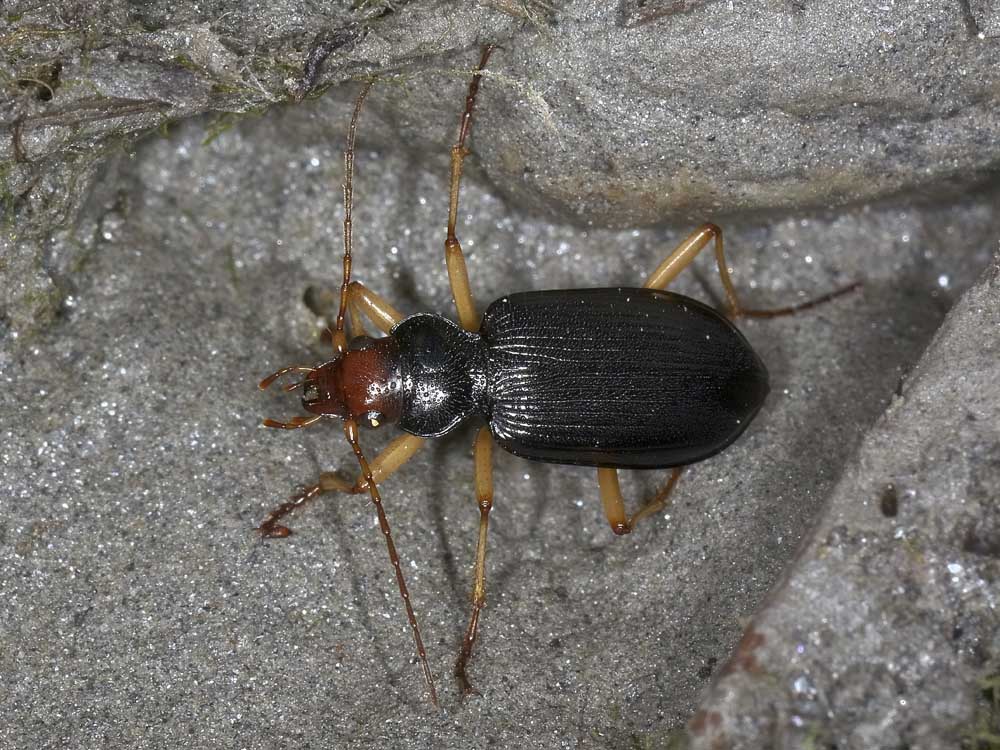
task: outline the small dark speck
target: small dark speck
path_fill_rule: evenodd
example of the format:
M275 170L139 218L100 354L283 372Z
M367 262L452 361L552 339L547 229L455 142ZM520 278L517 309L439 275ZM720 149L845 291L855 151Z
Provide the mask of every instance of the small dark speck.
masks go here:
M973 525L968 528L962 543L963 551L974 554L994 558L1000 558L1000 529L993 525Z
M880 509L883 515L887 517L897 517L899 506L899 497L895 485L891 483L887 483L882 490L880 497Z
M549 647L554 649L558 649L562 646L560 638L554 638L549 641Z
M698 679L706 680L711 677L718 660L714 657L710 657L703 666L698 669L697 673Z
M93 607L88 607L87 609L80 611L74 613L72 619L72 623L74 627L82 627L92 608Z
M954 625L952 632L952 640L958 640L963 636L964 632L963 628L959 625Z

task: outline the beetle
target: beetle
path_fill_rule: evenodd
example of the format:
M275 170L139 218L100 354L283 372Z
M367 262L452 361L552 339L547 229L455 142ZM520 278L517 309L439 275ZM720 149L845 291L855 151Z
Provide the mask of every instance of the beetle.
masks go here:
M613 533L629 534L640 520L663 510L684 466L709 458L735 441L759 411L769 390L768 369L732 321L741 317L775 317L811 308L857 288L855 283L800 305L758 311L741 306L727 269L721 228L707 222L693 232L652 272L641 287L518 292L499 298L478 317L456 228L460 182L476 97L493 46L486 46L469 85L456 143L452 147L445 257L459 323L437 314L419 313L405 318L378 294L351 278L354 147L360 111L372 84L366 84L356 100L345 148L343 277L336 325L332 332L334 358L315 366L284 367L259 382L262 390L290 372L303 373L302 379L284 387L286 391L301 389L301 404L309 416L296 416L286 423L266 418L264 426L286 429L306 427L325 417L340 419L361 470L353 484L330 472L269 513L258 528L262 537L285 537L291 531L279 522L287 514L325 492L370 493L384 535L432 703L437 706L436 690L378 486L410 459L427 439L443 436L471 417L483 422L474 441L475 487L480 518L473 578L472 609L454 672L464 695L475 692L467 674L485 598L485 565L488 525L493 502L492 443L528 460L596 467L600 496ZM728 305L722 313L692 298L666 291L665 287L711 243ZM627 515L617 476L618 469L672 469L665 486L633 515ZM374 427L393 422L404 432L369 462L359 444L359 425ZM375 339L363 333L348 341L344 326L348 311L354 324L366 318L385 335Z

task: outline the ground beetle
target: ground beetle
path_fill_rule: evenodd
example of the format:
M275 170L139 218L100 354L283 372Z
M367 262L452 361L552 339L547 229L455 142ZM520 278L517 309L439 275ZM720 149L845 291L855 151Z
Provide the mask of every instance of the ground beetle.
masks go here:
M491 443L530 460L597 467L600 494L610 526L616 535L630 533L640 518L662 511L683 467L714 455L735 440L758 412L768 392L768 373L763 363L731 321L739 317L773 317L807 309L856 288L857 283L801 305L773 310L750 310L740 306L727 269L721 229L705 223L680 244L640 287L522 292L497 299L480 319L476 314L463 253L455 233L460 180L477 92L492 47L486 47L469 87L457 141L452 148L446 261L460 325L432 313L403 317L384 299L351 278L351 224L354 147L358 117L372 83L366 84L356 102L345 151L343 284L333 340L334 358L315 367L288 366L261 381L262 390L288 372L304 372L304 379L285 388L302 390L302 407L312 415L283 422L264 420L265 426L289 429L307 426L326 416L340 418L362 471L353 484L330 472L269 514L258 529L264 537L285 537L291 532L278 522L286 513L325 492L371 493L433 703L438 704L434 684L377 485L413 456L425 439L444 435L469 416L485 422L474 443L475 482L480 518L470 619L454 672L465 695L474 692L466 674L485 597L486 537L493 496ZM662 290L712 241L728 307L724 315L693 299ZM668 483L635 514L627 516L616 473L618 469L673 468ZM369 463L358 442L358 423L375 427L384 422L396 424L405 432ZM344 319L349 309L356 328L365 316L386 335L378 339L359 334L347 342Z

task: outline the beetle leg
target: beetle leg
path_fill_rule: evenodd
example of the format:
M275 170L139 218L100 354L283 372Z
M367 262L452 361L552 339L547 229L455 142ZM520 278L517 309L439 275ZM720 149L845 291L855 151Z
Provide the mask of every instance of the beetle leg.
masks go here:
M464 696L477 692L472 686L466 673L466 668L472 652L477 633L480 612L485 602L485 563L489 517L493 501L492 452L492 436L488 428L484 426L478 432L474 446L475 484L478 505L480 512L479 532L474 569L474 579L472 597L472 610L462 647L454 668L454 675L458 680Z
M725 259L723 247L723 236L721 228L714 224L705 223L689 235L649 276L643 284L645 288L665 289L694 259L707 245L710 241L714 240L715 253L719 274L725 291L730 317L738 316L741 310Z
M484 47L477 69L469 85L465 107L460 122L459 140L451 147L451 167L449 197L449 210L445 251L445 256L451 288L461 325L467 330L474 331L478 329L479 324L471 291L465 259L455 231L457 218L460 183L464 159L469 152L464 143L471 129L472 115L484 68L494 47L490 45Z
M724 253L723 232L717 225L705 223L689 235L650 275L642 285L647 288L665 289L673 279L690 264L701 250L705 248L710 241L714 240L714 252L719 275L723 285L727 301L727 317L734 319L740 317L757 317L766 318L790 315L819 305L855 290L861 286L861 282L855 282L815 299L791 306L771 309L745 309L739 302L728 268Z
M660 513L668 504L670 496L680 477L684 467L676 467L671 471L671 475L664 487L660 489L654 497L640 508L638 512L629 519L628 524L630 529L634 529L637 523L642 519L648 516Z
M617 468L598 468L598 482L602 502L607 519L612 530L617 535L622 535L630 532L623 497L620 489Z
M285 538L292 532L289 528L278 523L280 519L323 494L330 492L341 492L351 494L360 494L368 491L368 486L362 474L352 483L333 472L322 472L318 482L305 488L293 497L270 512L257 529L264 538ZM383 481L409 461L423 444L425 439L407 434L403 434L391 441L385 449L369 462L369 467L377 485Z
M618 470L614 468L598 468L598 480L602 502L609 523L614 533L620 535L631 533L638 521L648 516L661 512L668 503L670 495L676 485L684 467L676 467L672 470L670 478L665 485L653 498L643 505L635 515L627 517L618 478Z
M342 492L357 494L367 491L367 484L361 474L352 484L334 472L322 472L317 483L308 486L269 513L257 529L263 537L286 537L292 532L289 528L279 523L280 519L324 493L331 492ZM378 328L387 334L403 317L382 297L355 280L348 285L347 300L351 313L351 322L356 334L364 333L362 318L367 318ZM405 433L395 439L369 463L377 484L397 470L412 457L423 443L423 439Z
M348 287L348 304L351 314L351 322L357 336L365 333L362 321L365 317L384 333L389 333L393 326L400 322L403 317L393 306L380 295L369 289L359 282L353 280Z
M780 308L764 309L753 309L741 308L734 317L740 316L745 317L770 318L791 315L817 306L854 291L862 286L862 282L857 281L816 298L794 305Z
M452 294L454 299L460 322L463 328L469 331L477 331L478 323L474 300L471 293L466 263L459 243L456 238L450 237L446 242L446 262Z

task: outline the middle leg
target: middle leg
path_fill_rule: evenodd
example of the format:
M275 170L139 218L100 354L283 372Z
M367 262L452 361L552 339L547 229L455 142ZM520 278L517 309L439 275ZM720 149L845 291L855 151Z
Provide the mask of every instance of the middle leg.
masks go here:
M472 118L476 97L478 93L483 71L494 48L491 44L484 48L476 71L469 85L465 107L460 123L459 139L451 148L451 169L449 195L449 211L445 249L445 257L453 296L461 325L468 331L478 331L479 324L469 282L467 267L461 247L456 235L456 229L460 183L464 160L469 152L465 145L466 139L471 130Z
M471 685L466 672L466 668L471 656L478 629L480 612L485 603L485 566L488 524L493 501L492 456L492 443L493 439L488 427L484 426L478 432L474 446L475 483L478 506L480 511L479 535L477 543L472 598L472 610L461 650L455 665L454 674L460 685L464 696L477 692Z

